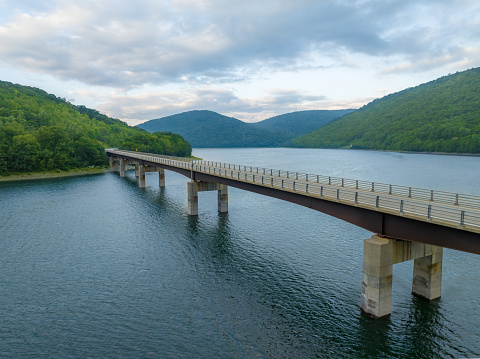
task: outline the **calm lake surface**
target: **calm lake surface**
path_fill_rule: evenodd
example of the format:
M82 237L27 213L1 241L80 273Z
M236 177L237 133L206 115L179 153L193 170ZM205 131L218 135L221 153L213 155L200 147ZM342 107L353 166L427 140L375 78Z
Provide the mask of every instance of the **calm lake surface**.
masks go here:
M199 193L199 218L188 218L186 206L186 178L173 172L166 172L166 189L158 189L158 174L147 174L147 189L139 189L133 171L124 180L116 174L0 184L0 358L471 358L480 356L480 256L446 249L444 253L442 299L430 302L411 296L413 261L394 266L392 316L378 320L366 318L360 310L363 240L371 236L370 232L315 211L282 201L230 188L229 214L216 213L216 192ZM211 160L480 195L480 157L407 154L364 151L285 149L195 149L194 155Z

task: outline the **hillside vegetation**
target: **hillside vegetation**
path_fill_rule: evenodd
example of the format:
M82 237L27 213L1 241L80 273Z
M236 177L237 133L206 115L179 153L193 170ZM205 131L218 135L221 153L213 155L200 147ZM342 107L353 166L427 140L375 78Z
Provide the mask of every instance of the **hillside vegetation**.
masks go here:
M0 81L0 173L45 171L57 169L62 170L104 164L107 159L104 152L105 147L118 147L124 149L183 156L191 154L191 147L181 136L170 133L158 133L152 134L101 114L95 110L89 109L83 106L75 106L62 99L38 89Z
M292 139L301 134L305 134L352 110L324 111L316 110L296 112L274 117L257 123L246 123L237 119L225 116L212 111L191 111L148 121L137 126L150 132L159 131L168 131L181 134L193 147L266 147L285 146L290 144Z
M259 147L274 146L285 141L286 139L285 135L275 133L265 130L256 128L251 125L234 118L225 116L212 111L201 110L203 111L190 111L149 121L137 126L150 132L159 131L168 131L181 134L193 147Z
M353 111L353 109L345 109L343 110L321 110L299 111L280 115L252 124L254 127L282 132L290 139L309 133L331 122L335 119Z
M480 153L480 67L446 76L431 82L377 99L358 110L346 115L307 135L298 138L293 141L296 146L304 147L331 148L347 147L351 148L406 151L426 151L458 153Z

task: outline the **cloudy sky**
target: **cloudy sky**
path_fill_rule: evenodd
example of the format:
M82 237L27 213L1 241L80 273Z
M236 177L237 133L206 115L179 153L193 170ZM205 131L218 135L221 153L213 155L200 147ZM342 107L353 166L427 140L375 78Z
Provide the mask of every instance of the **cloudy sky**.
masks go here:
M448 74L480 66L480 0L150 0L0 0L0 80L38 87L78 105L82 104L133 124L194 109L208 109L249 122L261 120L279 114L301 110L357 108L378 97L426 82Z

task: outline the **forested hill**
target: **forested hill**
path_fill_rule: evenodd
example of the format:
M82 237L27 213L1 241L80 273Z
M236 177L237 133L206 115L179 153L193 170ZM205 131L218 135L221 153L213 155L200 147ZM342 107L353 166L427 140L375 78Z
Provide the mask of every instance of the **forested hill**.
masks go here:
M293 138L302 135L307 134L331 122L335 119L353 111L353 109L346 109L342 110L319 110L301 111L284 114L251 124L258 128L280 131L287 133L289 137Z
M157 131L168 131L181 134L193 147L259 147L274 146L278 145L286 140L287 136L274 132L256 128L251 125L234 118L225 116L212 111L200 110L202 111L191 111L148 121L137 126L150 132Z
M194 147L272 147L289 145L292 139L300 135L308 133L342 115L353 110L324 111L320 110L295 112L278 116L256 123L248 123L210 111L191 111L148 121L137 126L150 132L157 131L169 131L181 134Z
M401 91L376 100L357 110L307 135L295 139L294 144L301 147L338 148L342 147L367 149L411 151L424 151L458 153L480 153L480 67L442 77L434 81Z
M129 126L121 121L101 114L95 110L70 104L66 100L39 89L0 81L0 174L7 174L13 172L30 172L59 169L63 170L107 163L104 147L113 147L172 155L185 156L191 154L191 147L181 136L170 133L159 133L151 134L143 130Z

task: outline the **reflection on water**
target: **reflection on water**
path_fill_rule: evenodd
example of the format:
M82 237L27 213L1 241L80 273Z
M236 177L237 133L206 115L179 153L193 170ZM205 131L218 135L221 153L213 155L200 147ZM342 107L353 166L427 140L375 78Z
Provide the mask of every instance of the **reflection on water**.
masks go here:
M363 241L371 233L306 208L231 188L228 214L217 214L216 193L200 192L198 217L186 216L186 178L170 172L166 176L166 188L158 188L158 174L147 173L147 189L140 190L132 171L125 180L114 175L0 184L0 202L2 206L0 246L0 319L0 357L124 357L319 358L332 357L355 358L399 358L474 357L480 353L477 275L471 273L480 263L478 256L445 250L443 295L440 300L429 302L411 296L412 265L397 265L394 269L394 303L391 317L375 320L363 316L359 308ZM422 168L418 155L410 162L410 155L355 151L324 152L281 150L281 156L273 149L203 150L201 156L212 160L257 164L272 163L272 167L323 173L314 166L333 166L331 156L337 161L335 171L357 171L360 177L374 168L384 167L387 178L394 176L398 166L389 167L392 159L405 162L401 170ZM464 174L465 192L470 193L471 174L478 177L478 159L472 157ZM451 180L447 175L438 179L440 185ZM451 158L438 156L450 165ZM412 172L410 180L421 182ZM432 166L427 155L425 167Z

